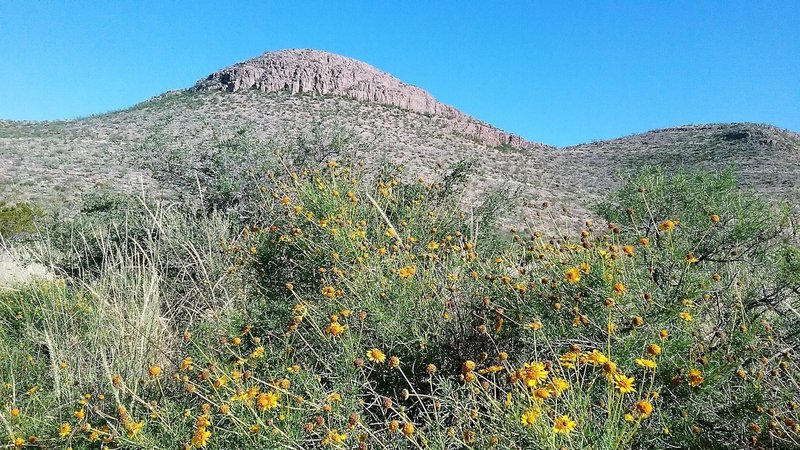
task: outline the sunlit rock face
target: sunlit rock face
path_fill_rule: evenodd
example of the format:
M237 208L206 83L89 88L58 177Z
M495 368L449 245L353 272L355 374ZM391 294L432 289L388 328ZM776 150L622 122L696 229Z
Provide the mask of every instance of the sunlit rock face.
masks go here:
M535 147L540 145L527 142L520 137L495 128L440 102L421 88L404 83L395 77L361 61L327 52L312 50L283 50L264 54L260 56L234 65L214 73L196 83L194 90L234 91L253 89L265 92L287 92L291 94L329 95L352 98L362 101L394 106L422 114L439 116L447 119L448 128L476 139L488 145L509 145L519 148Z

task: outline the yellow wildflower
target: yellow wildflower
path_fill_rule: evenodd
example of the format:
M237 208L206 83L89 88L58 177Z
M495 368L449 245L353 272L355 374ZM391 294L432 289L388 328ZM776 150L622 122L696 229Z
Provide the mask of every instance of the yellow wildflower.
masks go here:
M206 447L211 436L211 432L204 427L199 427L195 432L191 440L191 444L196 447L200 447L202 448Z
M337 322L331 322L325 329L325 333L329 335L336 336L340 335L346 331L347 327L346 325L342 325Z
M701 371L697 369L690 369L689 374L689 385L692 387L697 387L701 385L704 381L703 375Z
M594 365L601 365L607 363L608 359L604 354L596 349L593 350L585 356L588 362Z
M377 348L373 348L367 352L367 357L371 362L380 364L386 360L386 356L381 350Z
M347 436L346 434L340 433L335 429L330 429L327 433L325 437L322 442L323 445L327 445L338 446L344 444L345 440L346 440Z
M523 413L520 420L522 424L528 427L532 427L540 415L540 411L533 409L529 409Z
M260 410L267 410L276 408L280 399L280 395L274 391L270 391L265 393L263 392L259 394L256 400L257 405Z
M614 383L616 388L619 392L623 394L630 393L635 391L634 382L635 381L633 377L627 377L623 374L616 374L614 377Z
M186 371L190 369L192 365L193 361L192 357L187 357L183 359L180 365L180 371Z
M647 369L654 369L657 367L657 363L650 359L638 358L634 360L638 365Z
M71 434L72 428L70 424L65 422L60 425L58 433L61 438L65 438Z
M574 430L577 424L576 422L572 420L567 415L563 415L559 417L556 417L554 421L553 432L556 433L562 433L567 434Z
M635 409L639 417L646 418L651 417L653 410L652 404L648 400L644 399L636 403Z
M409 279L414 276L416 270L414 266L405 266L407 267L400 268L398 272L398 275L403 279Z
M667 231L667 232L671 231L675 228L676 224L673 220L668 219L661 222L658 227L661 231Z
M522 380L525 385L532 388L537 386L543 382L547 377L549 372L543 362L534 362L532 363L525 363L522 369L517 370L516 374L518 379Z
M581 277L580 273L580 268L578 267L573 267L566 271L565 277L566 281L570 284L575 284L580 281Z

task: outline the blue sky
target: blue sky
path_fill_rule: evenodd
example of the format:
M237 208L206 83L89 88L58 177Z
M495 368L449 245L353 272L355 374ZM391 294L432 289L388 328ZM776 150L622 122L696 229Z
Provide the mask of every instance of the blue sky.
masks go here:
M187 87L213 71L268 51L289 48L317 48L360 59L431 92L435 97L485 121L534 141L563 145L622 136L651 129L691 123L745 121L768 123L800 132L800 1L631 1L481 2L443 1L307 2L99 1L95 2L2 0L0 4L0 118L40 120L77 117L124 108L170 89Z

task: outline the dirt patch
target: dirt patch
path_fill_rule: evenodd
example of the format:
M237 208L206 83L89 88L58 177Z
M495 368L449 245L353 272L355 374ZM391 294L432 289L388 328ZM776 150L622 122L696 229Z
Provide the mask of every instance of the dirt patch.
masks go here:
M45 266L38 264L26 264L22 262L20 257L13 250L5 249L0 249L0 289L6 288L18 283L27 281L36 278L50 278L52 274L49 272Z

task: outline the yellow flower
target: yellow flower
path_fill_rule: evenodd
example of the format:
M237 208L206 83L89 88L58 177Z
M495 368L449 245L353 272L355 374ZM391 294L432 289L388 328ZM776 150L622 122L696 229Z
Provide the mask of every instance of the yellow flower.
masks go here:
M466 374L472 372L476 367L476 363L471 360L467 360L462 363L462 367L461 370L463 374Z
M74 412L74 417L77 419L75 420L82 421L85 417L85 411L82 409L81 409Z
M570 384L567 380L557 377L552 379L551 383L548 385L548 389L553 393L557 395L565 391L570 388Z
M478 371L482 374L493 374L505 370L505 367L498 365L493 365Z
M207 412L197 417L196 423L195 425L199 428L203 428L207 427L211 425L211 420L210 413Z
M693 320L693 316L688 312L687 311L683 311L679 313L679 317L683 320L687 322L691 322Z
M398 275L403 279L408 279L414 276L416 270L414 266L405 266L407 267L400 268L398 272Z
M541 387L534 390L533 395L536 399L540 400L544 400L551 397L551 392L548 388Z
M540 411L533 409L529 409L523 413L520 420L522 424L528 427L532 427L540 415Z
M601 352L595 349L586 355L587 361L594 365L601 365L608 362L608 358Z
M226 375L223 375L215 380L212 385L217 389L219 389L224 386L228 383L229 379Z
M565 277L566 281L571 284L575 284L580 281L581 276L580 273L580 268L578 267L573 267L566 271Z
M660 230L670 232L668 231L672 231L675 228L676 224L673 220L668 219L661 222L658 227Z
M190 369L192 365L193 361L192 357L187 357L182 360L182 361L180 365L180 370L182 371L186 371Z
M651 416L653 411L652 404L648 400L644 399L636 403L635 408L638 415L643 418L647 418Z
M386 360L386 356L381 350L377 348L373 348L367 352L367 357L371 362L380 364Z
M622 249L625 254L632 257L633 255L634 257L635 250L634 252L634 247L630 245L623 245Z
M578 357L578 353L574 352L567 352L559 357L559 361L562 367L569 369L574 368L574 364Z
M638 358L634 361L639 365L647 369L654 369L657 367L657 363L655 361L648 359Z
M701 371L697 369L690 369L689 374L689 385L692 387L697 387L701 385L704 381L703 375Z
M525 385L532 388L537 386L543 382L548 376L549 372L544 364L540 362L534 362L532 363L525 363L522 369L517 370L516 375L518 379L522 380Z
M151 378L156 378L161 374L162 370L159 366L152 366L148 368L148 373L150 377Z
M346 441L347 435L339 432L335 429L330 429L327 433L325 437L322 442L323 445L329 445L336 446L341 445Z
M413 423L407 422L405 422L402 427L402 431L405 436L409 437L414 433L415 429Z
M619 392L623 394L630 393L635 391L634 382L635 381L633 377L627 377L623 374L616 374L614 377L614 383L616 388Z
M265 350L263 346L257 346L253 351L250 356L252 358L261 358L264 356Z
M15 407L10 410L11 417L16 418L20 415L21 412L20 409Z
M200 447L202 448L206 447L211 436L211 432L204 427L199 427L195 432L191 440L191 444L196 447Z
M625 293L626 289L625 285L621 283L616 283L613 288L614 292L618 295L622 295Z
M336 290L334 287L330 286L325 286L321 291L324 296L330 299L334 298L336 294Z
M325 329L325 333L334 336L338 336L344 332L347 328L347 325L342 325L337 322L331 322Z
M525 326L530 329L535 331L540 330L543 326L542 322L537 320L537 321L526 324Z
M576 422L572 420L567 415L563 415L559 417L556 417L554 421L553 432L556 433L569 433L574 430L577 424Z
M685 261L689 264L693 264L698 262L699 260L694 254L690 252L685 257Z
M618 374L617 365L610 360L603 364L602 368L605 376L608 380L613 380L616 375Z
M145 423L144 421L136 422L131 421L133 420L128 420L124 422L124 427L129 437L135 437L141 430L144 427Z
M71 434L72 428L70 424L65 422L60 425L58 433L61 438L65 438Z
M273 391L268 392L264 393L263 392L259 394L256 400L257 405L260 410L267 410L276 408L280 399L280 395Z
M647 353L651 355L656 356L660 355L662 351L660 345L653 343L654 344L649 344L646 349Z

